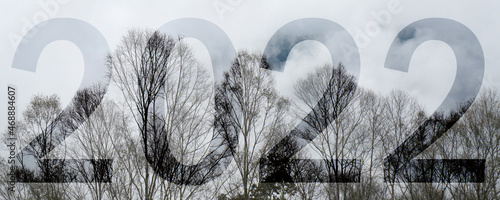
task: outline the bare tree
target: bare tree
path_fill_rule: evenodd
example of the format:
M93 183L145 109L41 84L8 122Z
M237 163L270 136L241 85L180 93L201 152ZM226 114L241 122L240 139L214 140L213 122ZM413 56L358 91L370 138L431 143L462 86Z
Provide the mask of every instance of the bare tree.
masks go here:
M383 96L368 90L363 90L360 102L365 112L364 113L363 127L361 131L365 133L365 142L362 146L364 147L362 162L363 164L361 176L360 185L357 189L355 198L350 199L380 199L384 197L383 186L381 180L383 180L383 159L381 146L384 135L384 131L386 128L386 124L384 120L384 112L385 108Z
M158 128L155 123L150 123L151 117L155 120L159 117L153 109L154 104L158 100L165 81L169 56L174 45L174 41L169 38L162 38L159 34L146 31L132 30L123 39L121 44L114 53L108 57L108 64L113 70L116 75L111 78L121 90L126 101L128 108L133 112L137 112L134 118L140 132L141 141L144 153L148 156L150 152L148 136L150 130ZM156 174L151 172L148 162L144 159L137 163L136 172L131 172L131 175L139 174L141 179L137 182L132 184L136 187L140 199L153 199L158 189L159 179ZM152 43L157 43L157 49L153 49L147 50L150 37ZM158 66L150 66L148 62L152 64ZM137 181L132 179L136 177L131 177L131 181ZM151 37L155 34L154 38Z
M42 199L67 199L70 190L69 183L59 183L59 181L66 180L71 180L74 175L63 158L67 155L67 148L65 144L59 145L70 132L61 128L61 124L64 124L65 115L62 114L59 97L55 95L50 96L40 95L35 95L31 100L27 109L23 114L23 120L18 123L18 129L20 141L20 145L27 145L25 150L18 153L18 157L20 165L18 165L18 179L24 182L25 189L19 189L27 191L25 198ZM33 157L36 163L25 163L24 156Z
M219 147L208 147L208 142L219 136L213 128L212 97L212 87L208 71L196 60L189 47L178 39L174 39L162 33L132 30L125 36L117 50L108 57L108 62L115 74L112 78L121 90L128 108L135 114L134 119L137 124L145 157L136 161L142 164L134 166L136 170L130 179L136 179L136 172L140 177L140 181L133 183L141 198L146 199L160 198L165 199L177 199L192 198L196 196L195 192L201 189L201 184L215 177L216 165L226 157L230 155L229 151L223 153ZM218 143L223 146L224 142Z
M394 151L398 145L402 143L408 136L416 131L423 121L425 114L422 108L418 103L416 99L412 97L407 93L400 90L392 90L386 98L385 102L384 123L386 124L385 135L382 139L382 151L384 154L380 155L385 157ZM407 191L406 186L411 183L398 183L395 176L393 180L386 180L386 188L390 199L397 199L402 195L404 196Z
M298 82L294 87L295 95L305 107L305 109L299 107L299 115L303 115L311 112L304 120L317 134L312 143L319 153L325 161L328 179L333 184L324 184L328 199L335 199L346 198L348 189L343 182L352 179L359 179L358 164L353 159L359 158L362 152L361 145L364 139L358 130L361 126L364 111L359 101L360 93L356 91L356 86L355 77L348 73L341 63L336 69L330 65L325 65ZM311 133L305 132L306 135Z
M227 190L227 196L234 198L250 199L258 185L259 169L259 160L276 142L280 138L287 132L283 129L287 126L284 116L289 104L287 100L280 97L274 87L274 80L269 70L260 67L266 64L265 59L259 54L251 54L244 51L238 53L229 71L224 74L224 79L220 85L218 85L216 92L216 110L218 113L216 120L216 127L224 127L227 131L227 139L230 143L236 166L239 177L233 181L234 185Z
M103 86L97 85L95 86L83 89L78 92L71 105L72 108L67 117L68 121L85 119L83 124L76 127L71 127L72 123L67 123L70 129L74 130L74 136L70 142L73 146L70 150L71 156L77 160L75 168L79 171L85 181L84 183L89 192L92 199L101 199L108 198L112 198L113 195L108 192L112 177L118 177L122 174L112 174L111 161L116 156L116 152L113 146L113 141L118 142L121 140L121 135L129 134L126 128L125 115L109 100L103 100L106 90ZM92 112L90 108L95 108ZM88 158L86 159L77 159L79 158ZM90 164L87 159L91 160Z
M485 170L485 178L483 183L476 183L458 184L450 190L454 199L498 199L500 196L500 153L500 122L500 95L498 91L493 89L485 89L478 97L452 130L452 134L457 136L455 140L450 140L458 143L454 149L453 153L457 158L466 159L486 159Z

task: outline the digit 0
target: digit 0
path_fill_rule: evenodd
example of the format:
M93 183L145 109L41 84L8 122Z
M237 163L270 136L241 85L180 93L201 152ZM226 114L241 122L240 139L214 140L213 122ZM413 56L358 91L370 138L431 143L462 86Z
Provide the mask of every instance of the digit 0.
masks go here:
M196 185L204 184L221 175L227 167L232 159L232 155L229 150L229 147L222 135L222 130L216 128L209 146L208 154L196 164L192 165L186 165L178 161L174 156L165 137L156 138L156 142L142 141L148 144L162 144L167 145L159 147L155 146L152 148L160 148L148 152L156 152L160 151L160 155L166 155L160 159L155 159L155 155L146 155L147 159L153 170L166 180L177 184ZM185 18L169 22L158 29L161 32L170 35L199 39L205 45L210 55L214 76L214 80L217 82L222 80L224 71L228 70L235 56L235 50L230 40L222 30L214 24L205 20L190 18ZM156 107L164 110L165 101L157 101ZM234 136L238 133L235 131L229 134Z

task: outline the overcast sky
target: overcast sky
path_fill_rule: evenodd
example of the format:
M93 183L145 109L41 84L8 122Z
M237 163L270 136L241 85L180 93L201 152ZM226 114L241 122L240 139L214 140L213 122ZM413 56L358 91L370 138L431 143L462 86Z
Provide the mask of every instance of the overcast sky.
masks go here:
M130 1L88 0L83 1L69 0L2 0L0 26L0 84L3 85L0 95L5 105L0 107L0 127L7 127L7 85L15 85L18 97L17 106L18 118L34 93L57 94L61 97L64 106L68 104L82 81L84 70L83 57L76 45L66 41L58 41L51 43L41 53L35 72L26 71L12 68L13 59L20 39L26 31L44 19L59 18L71 18L81 20L95 27L104 37L112 51L129 28L142 28L157 29L166 23L180 18L199 18L213 23L225 32L236 50L247 50L253 52L262 52L275 32L287 23L304 18L319 18L336 22L354 37L360 56L360 65L359 84L363 87L383 93L396 89L408 91L422 102L428 112L433 112L441 103L452 86L457 71L455 55L451 47L440 41L428 41L417 47L411 59L408 72L398 71L384 67L389 48L399 32L415 21L430 18L445 18L459 22L472 31L479 41L484 55L485 70L482 87L500 87L500 40L496 37L500 36L500 1L426 1L398 0L386 1L282 0L163 0ZM291 96L291 87L296 79L325 63L331 63L330 54L323 44L313 41L307 41L298 44L290 53L283 72L274 73L277 79L277 87L283 95ZM207 50L197 40L188 40L197 47L197 55L205 64L210 64ZM417 31L399 38L400 41L418 41L426 36ZM454 38L459 47L469 49L469 42ZM455 32L441 32L440 35L445 38ZM412 48L401 48L401 54L410 53L403 51ZM465 73L480 77L479 73ZM78 33L76 37L86 38ZM80 39L84 41L93 42L88 39Z

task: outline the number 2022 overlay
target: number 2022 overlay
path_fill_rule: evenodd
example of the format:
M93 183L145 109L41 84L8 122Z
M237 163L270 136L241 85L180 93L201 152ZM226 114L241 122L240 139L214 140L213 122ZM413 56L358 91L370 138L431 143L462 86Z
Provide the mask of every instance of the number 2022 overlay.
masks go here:
M476 97L482 84L484 72L484 56L480 42L471 30L459 22L442 18L428 18L413 22L400 31L388 50L384 68L407 72L413 53L420 44L430 40L437 40L446 43L453 51L457 60L457 72L451 89L436 111L419 126L417 130L387 156L384 160L384 181L389 182L484 182L485 159L414 159L440 137L460 119ZM314 126L306 120L317 114L320 105L332 106L334 104L326 91L311 112L260 160L260 182L359 182L361 167L359 160L351 159L326 160L322 159L292 159L293 156L310 142L336 118L336 113L329 113L319 116L325 123ZM109 84L108 68L103 58L110 50L105 38L94 26L78 19L64 18L56 18L38 24L27 33L15 51L12 67L17 69L34 72L41 52L50 43L59 40L64 40L74 43L80 50L84 59L84 73L80 90L100 82L106 88ZM360 56L354 39L341 25L329 20L317 18L305 18L289 22L276 31L267 44L264 53L269 65L265 70L283 71L289 53L296 44L306 40L321 42L330 52L332 63L349 61L348 72L358 78L360 69ZM228 36L217 25L202 19L185 18L168 22L157 30L163 33L197 39L203 43L208 50L212 64L215 83L222 81L224 71L228 70L236 55L233 45ZM221 175L230 162L216 162L206 157L194 165L185 165L179 162L167 148L166 160L148 160L153 169L165 179L178 184L198 185L206 183ZM73 170L70 166L83 163L92 178L85 177L79 170L77 177L69 178L54 176L48 179L38 179L24 175L41 170L36 167L29 168L18 165L17 181L25 182L110 182L112 175L112 159L92 159L66 160L68 170ZM29 149L42 148L34 141L43 136L39 135L17 155L26 163L35 163L39 159L29 153ZM55 127L56 146L65 140L57 121L50 125ZM192 177L204 177L186 180L181 176L173 176L182 172L188 171L202 174ZM407 43L405 38L415 34L417 29L424 35L415 42ZM222 138L213 138L209 146L215 146ZM72 122L77 127L87 119L80 119ZM314 174L307 173L312 167L321 169ZM227 152L228 145L218 146L223 150L214 152ZM71 112L72 107L66 107L61 115ZM100 101L89 108L91 113L99 105ZM293 143L297 148L286 150ZM58 159L44 159L49 163ZM174 168L154 166L178 166ZM333 175L328 175L327 171L334 171ZM402 47L410 51L401 51ZM237 139L237 130L233 134ZM460 109L454 107L461 104ZM296 168L290 166L302 166ZM210 174L210 178L205 177Z

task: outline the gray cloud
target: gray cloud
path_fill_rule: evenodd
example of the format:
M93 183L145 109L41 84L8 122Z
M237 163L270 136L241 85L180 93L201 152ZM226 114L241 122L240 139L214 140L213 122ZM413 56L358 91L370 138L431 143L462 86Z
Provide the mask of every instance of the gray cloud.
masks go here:
M335 22L344 27L354 37L357 46L363 46L356 39L356 28L364 30L367 24L378 21L370 13L387 9L388 0L383 2L367 1L330 1L324 0L302 1L245 1L233 6L231 11L224 13L224 19L220 18L213 6L214 1L191 0L183 1L122 1L118 2L106 1L70 1L59 6L53 17L58 18L75 18L86 22L97 28L105 38L111 49L114 49L128 28L137 27L156 29L168 22L182 18L199 18L209 21L223 30L236 50L245 49L252 51L264 51L269 40L280 27L295 20L305 18L320 18ZM392 15L390 23L379 24L380 32L369 37L370 43L359 50L360 59L359 82L361 86L384 93L397 87L415 94L431 112L440 105L452 84L450 79L477 81L466 76L481 77L472 70L450 78L455 60L448 60L450 52L446 46L432 40L419 46L410 62L410 69L406 72L384 68L386 56L392 42L397 37L409 47L400 47L400 53L404 54L415 49L410 48L414 42L426 38L425 34L417 29L396 36L404 27L420 19L436 17L452 19L465 25L476 35L481 44L484 53L485 75L483 86L494 87L500 86L500 60L498 60L500 42L497 38L500 33L500 23L497 19L500 2L483 1L479 2L467 1L416 1L400 0L402 11L396 15ZM55 70L63 67L78 69L83 66L83 61L62 66L61 58L55 55L66 53L66 49L49 48L49 52L43 51L40 60L53 67L48 67L41 71L29 72L12 68L12 62L16 49L10 46L10 35L21 33L24 27L32 28L33 17L40 13L49 13L39 6L37 2L46 2L50 0L40 0L35 2L17 1L7 1L0 9L3 14L0 44L0 73L2 77L0 81L2 85L13 84L19 88L18 113L22 112L32 94L41 93L57 93L65 99L70 99L74 94L61 88L76 84L69 81L61 84L58 80L62 75ZM274 74L295 74L299 76L313 70L316 66L330 61L329 52L319 52L308 58L323 59L310 61L312 66L304 66L302 57L294 58L287 57L286 66L303 65L292 72L285 71ZM468 43L461 43L461 38L454 38L454 53L461 55L470 53ZM302 52L308 48L324 51L332 49L318 43L309 43L299 43L304 49L291 50ZM82 75L74 74L64 74L66 80L80 81ZM0 115L0 127L5 127L6 115ZM280 90L289 92L291 83L283 84ZM468 91L469 82L459 81L460 86ZM469 64L477 59L466 59L460 63ZM5 113L6 106L0 106L0 112ZM50 77L34 78L43 73ZM1 93L0 98L6 99L6 93ZM443 37L451 34L447 32L441 32ZM219 40L212 40L213 44L219 44ZM355 64L345 63L347 67Z

